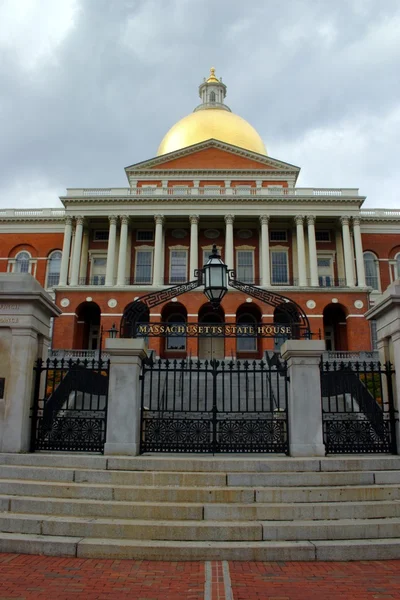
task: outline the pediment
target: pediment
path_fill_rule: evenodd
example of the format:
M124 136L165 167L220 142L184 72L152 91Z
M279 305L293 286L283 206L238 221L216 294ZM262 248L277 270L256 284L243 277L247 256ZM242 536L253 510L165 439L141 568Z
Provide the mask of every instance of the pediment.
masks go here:
M163 171L176 170L180 171L185 170L190 171L209 170L227 171L236 170L241 171L258 170L263 171L292 173L298 175L300 168L273 158L252 152L244 149L211 139L204 142L135 164L125 168L127 175L136 171L152 170Z

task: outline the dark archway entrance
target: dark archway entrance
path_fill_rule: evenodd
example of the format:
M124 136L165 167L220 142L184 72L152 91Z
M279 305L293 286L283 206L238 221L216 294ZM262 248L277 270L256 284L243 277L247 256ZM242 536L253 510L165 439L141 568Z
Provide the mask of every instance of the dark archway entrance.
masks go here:
M324 336L326 343L326 349L329 351L348 351L347 328L346 313L344 307L339 304L335 304L331 303L330 305L326 306L323 312Z
M77 307L77 319L74 337L74 348L95 350L99 350L101 333L100 329L101 311L99 306L93 302L84 302Z

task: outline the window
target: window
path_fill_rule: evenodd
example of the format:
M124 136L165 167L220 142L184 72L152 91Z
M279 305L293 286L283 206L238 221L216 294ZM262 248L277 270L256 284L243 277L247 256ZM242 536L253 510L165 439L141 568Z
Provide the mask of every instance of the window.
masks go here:
M242 334L238 332L237 337L237 351L253 352L257 351L257 324L256 320L254 316L249 314L242 314L237 320L238 327L243 326L243 327L247 326L248 328L247 333ZM254 333L254 334L249 333L250 327Z
M400 253L398 253L395 258L395 279L400 279Z
M211 91L210 94L210 102L215 102L216 100L216 95L214 91Z
M109 237L109 230L107 229L103 229L105 230L94 230L93 235L93 241L98 241L96 242L104 241L108 241Z
M371 320L370 322L371 338L372 349L376 351L378 349L377 342L377 324L375 320Z
M17 254L15 263L15 267L14 271L18 273L29 273L30 271L30 261L31 257L29 253L25 251L22 251Z
M91 285L104 285L105 283L106 259L106 257L93 257L91 263Z
M134 282L136 284L145 284L152 283L152 267L153 249L147 250L136 250L136 262Z
M288 255L286 251L271 250L271 268L272 284L278 285L281 284L288 284Z
M54 251L50 256L48 261L47 280L47 287L50 288L58 285L61 265L61 261L62 255L61 251Z
M187 279L187 257L188 255L187 250L170 250L170 283L184 283Z
M253 250L237 250L237 276L239 280L245 283L254 283L254 254Z
M331 257L318 257L317 260L318 271L319 285L321 287L332 287L334 283L333 279L332 270L332 261Z
M379 290L378 264L376 256L371 252L364 252L364 262L366 281L367 286L371 287L375 290Z
M316 230L315 235L317 243L318 242L330 242L330 231L328 230Z
M136 240L139 241L153 241L154 239L154 231L152 230L137 230L136 235Z
M170 326L176 326L176 333L167 334L166 345L167 350L186 350L186 336L180 332L185 324L186 320L184 316L180 314L174 314L169 317L167 321Z
M287 241L287 231L285 230L270 230L270 241Z

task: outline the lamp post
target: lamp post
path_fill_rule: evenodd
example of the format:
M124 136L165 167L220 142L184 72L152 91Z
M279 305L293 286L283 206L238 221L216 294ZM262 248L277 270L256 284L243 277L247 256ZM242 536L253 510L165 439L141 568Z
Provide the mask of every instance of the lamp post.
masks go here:
M118 330L116 327L115 323L113 323L112 327L108 330L107 331L109 338L114 339L117 337Z
M209 259L202 269L204 280L204 293L209 300L214 309L218 308L223 298L227 292L228 272L228 267L222 260L214 243Z

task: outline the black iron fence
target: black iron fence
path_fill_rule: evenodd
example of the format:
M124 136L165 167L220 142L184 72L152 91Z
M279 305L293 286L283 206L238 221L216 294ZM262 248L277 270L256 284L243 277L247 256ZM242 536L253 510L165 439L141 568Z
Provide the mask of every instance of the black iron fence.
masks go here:
M287 370L285 363L269 366L263 361L171 360L160 359L155 361L150 359L143 362L142 376L142 405L141 452L194 452L198 453L265 452L288 453Z
M395 424L397 416L394 406L392 380L394 372L390 363L382 365L378 362L323 362L321 366L321 387L324 441L327 453L396 453L396 447Z
M103 452L106 434L109 373L109 361L98 360L48 359L43 362L40 358L34 367L35 379L34 395L32 413L31 451L43 450L62 451Z

